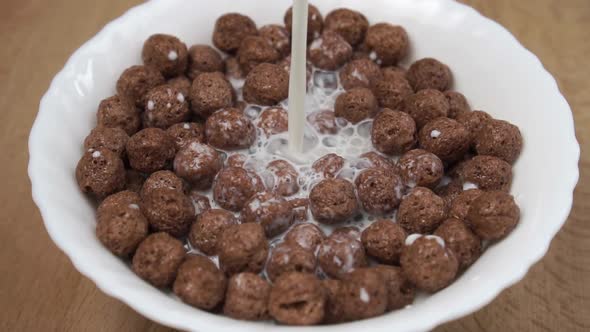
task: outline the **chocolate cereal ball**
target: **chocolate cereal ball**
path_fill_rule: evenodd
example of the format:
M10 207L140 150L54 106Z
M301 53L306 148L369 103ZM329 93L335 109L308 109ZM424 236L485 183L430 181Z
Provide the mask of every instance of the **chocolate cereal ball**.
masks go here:
M250 120L243 112L236 108L225 108L214 113L208 118L205 124L205 134L208 143L214 147L221 149L228 150L246 148L250 146L256 139L256 129Z
M388 298L388 293L382 271L372 268L358 268L343 276L343 286L339 294L341 297L340 301L345 320L355 320L364 319L377 316L383 314L387 308Z
M325 234L317 225L310 223L299 223L290 228L290 230L285 234L284 239L285 243L295 244L307 250L314 251L314 253L316 249L325 238Z
M509 191L512 180L512 172L511 165L501 159L490 156L476 156L465 163L465 165L461 172L460 177L464 182L469 182L475 184L480 189L485 191L494 190Z
M481 241L463 221L455 218L449 218L440 225L435 232L434 235L438 236L444 240L446 246L448 246L455 255L459 263L459 268L464 269L468 267L477 260L481 253Z
M146 120L143 125L146 127L156 127L165 129L176 123L187 121L190 117L190 111L188 102L180 91L168 85L161 85L150 90L146 96L146 103L144 107L145 112L144 115Z
M131 100L138 107L143 107L146 101L145 96L148 92L148 91L157 86L163 84L165 80L161 73L157 69L147 66L136 65L128 68L123 72L117 81L116 86L117 93L120 97Z
M380 68L383 76L383 79L388 80L394 79L405 78L406 72L407 71L403 68L398 66L388 66Z
M230 275L241 272L250 272L257 273L262 270L268 254L268 244L262 226L256 223L244 223L246 224L231 225L224 229L219 238L217 247L220 265L227 275Z
M217 251L218 238L220 237L222 232L229 226L238 224L238 221L232 213L228 211L220 209L208 209L197 216L196 222L192 224L188 235L188 239L191 245L207 255L215 255Z
M278 134L283 132L287 132L288 128L288 113L284 108L280 107L271 107L273 108L268 108L261 112L259 117L256 122L256 125L268 136Z
M441 160L434 154L422 149L415 149L407 152L398 160L398 166L399 172L403 181L407 186L412 187L418 186L432 188L436 187L444 175L444 166Z
M519 128L506 121L500 120L489 120L476 137L474 142L476 152L480 155L488 155L497 157L502 159L509 163L514 163L518 157L522 148L522 137Z
M404 28L400 26L392 25L388 23L379 23L369 27L367 31L364 43L369 52L375 52L375 59L378 64L385 66L394 65L408 54L409 42L408 36Z
M471 112L471 109L464 95L456 91L445 91L444 94L449 104L448 117L455 119L460 115L466 113Z
M431 233L439 226L446 216L445 203L443 199L432 192L430 189L422 187L415 187L408 195L404 197L399 207L397 214L397 219L399 223L409 234L416 233L426 234Z
M449 104L443 93L437 90L431 89L424 89L426 90L421 90L414 94L408 95L403 101L402 109L414 119L418 128L422 128L427 123L439 117L447 117L449 109Z
M142 51L142 58L145 65L150 66L156 69L165 77L173 77L182 74L186 69L188 61L187 50L186 45L177 38L173 36L164 34L153 34L144 43Z
M274 24L269 24L260 28L258 32L260 36L265 39L277 50L281 57L284 57L290 54L291 50L290 37L289 31L284 27L280 25Z
M475 111L462 113L457 116L456 120L464 126L469 131L470 135L470 140L474 141L488 121L493 118L487 113L482 111Z
M316 266L316 258L313 251L305 249L296 244L289 242L282 242L271 250L270 256L266 266L266 274L270 281L276 281L279 276L285 273L292 272L314 273Z
M293 212L290 204L280 195L273 193L263 191L255 194L248 200L241 211L241 219L243 223L258 223L262 225L265 231L266 237L271 238L282 233L290 226L293 220Z
M353 184L347 180L341 179L324 179L312 188L309 196L310 202L310 208L313 216L319 222L329 224L333 224L345 221L355 215L358 211L358 205Z
M270 42L269 40L260 36L247 36L242 42L237 52L237 59L243 72L247 74L260 63L276 63L280 58L280 54Z
M173 159L175 152L174 140L163 130L158 128L146 128L131 136L126 145L126 150L130 165L135 170L146 173L151 173L166 168Z
M139 195L135 192L128 190L124 190L108 196L99 204L96 212L97 222L100 220L102 215L110 212L128 208L139 209L139 205L141 204L141 199Z
M352 46L341 36L337 33L332 31L324 31L320 37L312 42L309 47L309 58L313 65L324 70L336 70L346 63L351 58L353 51Z
M452 81L452 74L448 66L433 58L424 58L413 63L408 70L406 76L408 80L416 92L417 91L427 89L435 89L441 91L446 91L451 87Z
M226 166L229 167L243 167L248 158L246 155L240 153L236 153L229 156L226 161Z
M198 189L208 189L211 185L216 174L220 171L223 166L223 161L219 153L209 145L200 143L196 141L192 141L183 148L179 150L174 159L174 170L177 175L184 179Z
M400 75L401 76L395 77L385 78L377 81L372 84L371 89L377 99L379 106L383 108L398 109L404 100L413 94L413 90L406 79Z
M274 105L279 103L288 97L288 87L289 75L281 66L267 63L260 64L250 71L246 78L243 89L244 100L250 103L262 105Z
M308 4L308 12L307 35L307 42L311 43L314 39L319 37L322 31L323 27L323 18L319 10L314 5ZM290 33L292 30L292 7L290 7L285 14L284 19L284 23L287 29Z
M445 246L444 242L441 238L434 236L421 236L409 245L405 246L402 252L400 263L404 274L417 288L432 293L446 287L454 280L458 270L458 261L451 249Z
M377 168L371 168L362 171L355 179L358 199L363 209L368 213L374 215L384 215L392 212L400 203L404 186L400 177L395 173L389 173L383 169Z
M132 261L132 269L138 276L158 288L163 288L172 284L176 277L178 269L184 259L185 254L185 250L181 241L172 237L168 234L163 232L159 232L150 235L141 242L134 255Z
M242 41L248 36L257 35L258 31L256 25L252 19L247 16L236 13L228 13L221 16L216 20L212 40L214 45L219 49L226 52L231 53L235 52L239 47Z
M322 157L317 160L312 164L312 168L316 173L320 173L326 178L335 178L343 167L345 159L335 153L331 153Z
M280 195L285 196L290 196L295 194L299 191L298 178L299 175L296 169L288 162L284 160L275 160L269 163L266 168L273 176L273 185L270 189Z
M309 273L295 272L290 272L280 276L273 285L270 296L269 307L270 314L277 322L288 325L311 325L320 323L324 317L324 310L326 298L325 293L319 279L314 275Z
M384 265L378 265L373 268L382 274L381 275L384 280L385 286L387 290L387 306L386 311L390 311L404 308L406 306L412 304L415 297L415 288L403 273L402 269L398 266Z
M483 191L476 189L469 189L464 191L459 194L453 199L450 205L449 213L449 217L456 218L463 221L466 217L472 202L481 195Z
M269 318L268 305L271 289L271 285L263 278L256 274L248 272L244 272L233 275L229 280L227 288L225 300L223 308L223 313L231 318L243 320L264 320Z
M101 101L98 107L97 115L97 127L122 128L128 135L132 135L138 131L141 126L141 119L138 111L135 107L134 102L124 98L115 95Z
M379 111L377 100L371 91L366 88L353 88L341 94L336 98L335 105L335 116L343 118L354 124L355 124L365 119L373 117Z
M361 59L353 60L345 64L339 74L340 81L345 90L348 90L354 88L368 88L373 84L383 78L380 68L376 63L366 58Z
M405 242L406 233L402 227L398 224L386 219L381 219L373 223L362 232L361 240L368 255L376 258L379 262L387 264L397 264Z
M191 110L197 115L204 119L208 118L211 114L220 109L233 106L235 98L233 88L221 73L217 72L207 72L201 74L195 78L192 84L190 94Z
M498 240L504 237L512 231L518 223L520 216L520 209L516 204L513 197L505 192L497 191L486 192L481 195L471 204L466 220L471 229L481 238L485 240Z
M179 237L184 236L187 232L195 214L193 205L191 200L183 193L176 190L165 188L155 188L142 197L143 201L141 206L141 210L148 220L151 230L166 232L175 237Z
M208 45L192 45L188 51L188 63L187 76L192 80L193 80L202 73L207 72L225 72L225 64L220 54L212 47Z
M375 117L372 128L371 135L372 142L375 149L382 153L389 155L399 154L407 151L413 148L416 143L416 122L406 113L385 108Z
M336 122L335 116L335 112L330 110L321 110L323 111L318 111L310 113L307 117L307 121L318 133L323 134L335 134L338 132L338 128Z
M99 208L100 214L97 213L97 218L96 235L100 242L110 251L116 255L123 257L127 257L133 253L139 244L148 234L148 223L145 217L140 211L137 203L122 204L114 203L101 204ZM119 194L123 193L127 193L131 194L131 192L120 192ZM120 201L120 197L114 199ZM117 196L118 194L109 196Z
M174 173L170 171L166 170L162 170L153 173L146 179L141 189L140 194L142 197L148 194L154 190L160 188L164 188L177 191L180 193L184 193L184 184L182 180Z
M183 75L182 75L166 80L166 84L176 89L183 94L184 97L189 96L190 92L190 88L192 84L192 80Z
M242 209L247 201L256 193L264 190L264 184L257 174L243 168L233 167L228 167L221 170L217 175L213 184L213 198L215 202L225 209L236 212Z
M468 150L470 145L470 138L468 130L461 124L453 119L445 118L438 118L427 123L420 131L418 137L420 147L438 156L444 162L451 162L456 161L463 157Z
M397 169L394 161L389 159L386 157L376 152L373 151L362 154L360 157L361 159L357 165L357 167L364 168L377 168L382 169L386 172L391 173L397 173Z
M171 126L165 131L174 141L175 145L177 151L182 149L193 141L195 141L203 143L205 140L204 130L204 126L200 123L192 122L186 122L182 123L178 123Z
M227 280L225 276L209 258L201 255L188 255L184 261L179 267L176 279L173 285L173 292L184 302L200 309L207 310L212 310L223 301L227 284Z
M345 232L337 232L332 234L328 237L320 244L318 254L318 261L323 273L330 277L336 278L340 278L354 269L366 266L367 264L366 254L360 239Z
M129 137L123 129L119 128L97 127L96 126L84 140L84 147L87 151L100 149L102 148L107 149L115 153L122 158L125 156L125 147Z
M324 29L334 31L341 35L348 43L354 46L360 43L364 40L365 34L368 28L368 21L364 15L359 12L345 8L340 8L332 11L327 15L324 21Z
M124 165L122 160L116 153L104 148L101 148L90 151L86 151L78 163L76 169L76 180L82 192L92 194L98 198L102 198L125 188L126 175Z

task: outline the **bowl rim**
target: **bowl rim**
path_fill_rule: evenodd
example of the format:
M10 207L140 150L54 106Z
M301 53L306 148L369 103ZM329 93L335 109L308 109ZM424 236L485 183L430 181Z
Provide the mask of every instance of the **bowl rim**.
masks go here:
M506 28L481 14L472 7L450 0L419 0L442 3L451 10L463 10L469 15L473 15L495 33L502 34L506 42L512 43L511 47L536 66L544 80L543 84L548 84L556 92L555 97L570 111L563 115L570 127L563 131L568 135L569 147L571 151L571 159L563 161L562 168L568 170L563 180L565 191L557 218L551 227L547 228L543 235L531 249L522 253L519 268L502 275L491 287L478 290L478 297L448 308L443 312L433 314L429 319L419 320L412 326L412 330L429 330L440 324L464 316L481 308L493 300L499 293L522 279L530 268L544 256L548 249L552 239L566 221L572 206L574 189L579 178L579 167L580 149L575 134L575 127L571 109L553 77L544 67L540 60L520 43ZM165 325L187 330L202 329L176 319L171 315L155 315L153 307L140 301L142 291L118 286L107 274L95 274L91 262L67 241L60 241L58 227L59 221L50 218L52 206L46 204L46 200L39 188L42 186L43 166L39 165L36 150L42 142L41 115L49 112L49 100L65 78L67 69L99 41L106 38L130 17L149 10L164 2L164 0L152 0L129 9L122 15L108 23L95 35L75 51L69 58L63 67L55 76L40 102L39 111L33 124L28 141L29 155L28 175L31 181L33 200L39 209L46 228L55 245L68 256L75 268L94 283L102 292L123 302L144 316ZM310 327L290 327L291 330L351 331L358 328L368 327L375 319L388 319L383 316L374 318L342 324ZM220 326L207 326L207 330L214 331L228 330ZM240 321L240 324L249 324L261 327L258 323Z

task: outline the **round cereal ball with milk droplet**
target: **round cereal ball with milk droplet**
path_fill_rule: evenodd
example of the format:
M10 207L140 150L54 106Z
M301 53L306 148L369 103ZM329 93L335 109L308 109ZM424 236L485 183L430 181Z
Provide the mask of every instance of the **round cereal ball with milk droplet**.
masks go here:
M435 194L430 189L423 187L416 187L407 195L403 198L397 213L397 218L398 222L409 234L414 233L428 234L434 231L446 217L446 212L445 203L443 199Z
M462 113L457 116L456 120L464 126L469 132L470 140L473 142L478 135L485 126L492 118L488 113L481 111L475 111Z
M218 306L223 301L227 285L227 280L224 274L208 257L201 255L195 255L191 254L186 256L185 260L179 267L176 279L173 285L173 293L177 296L184 302L195 307L205 310L211 310Z
M323 18L318 8L313 5L309 4L308 7L307 38L307 42L310 43L315 39L319 37L322 31L323 27ZM284 23L287 30L292 33L292 6L286 12L284 16Z
M263 268L268 256L268 243L261 225L256 223L246 223L244 224L231 225L224 229L219 238L217 248L219 259L220 267L227 275L231 275L242 272L246 272L259 273Z
M220 149L228 150L246 148L250 146L256 139L256 129L248 117L238 109L234 108L225 108L214 113L208 118L205 124L205 133L207 141L210 145Z
M174 124L186 121L190 118L190 111L188 102L180 91L168 85L161 85L150 90L146 96L146 103L144 109L144 115L146 120L143 125L146 127L155 127L165 129Z
M457 274L459 264L457 259L451 249L445 246L444 240L437 236L420 236L409 244L405 246L402 252L400 263L404 274L418 289L432 293L444 288L451 284Z
M466 162L459 175L460 179L464 182L469 182L475 184L480 189L484 191L494 190L509 191L512 181L512 169L510 164L500 158L489 156L477 156Z
M280 107L271 107L273 108L268 108L261 112L260 115L256 121L256 125L268 136L278 134L283 132L287 132L288 128L288 113L284 108Z
M327 224L333 224L345 221L353 217L358 211L358 205L355 193L354 185L349 181L342 179L324 179L312 188L309 196L310 202L310 207L313 217L319 222Z
M247 74L260 63L274 63L280 60L280 54L270 42L270 41L260 36L248 36L242 41L237 53L237 59L244 74Z
M360 12L345 8L340 8L332 11L327 15L324 21L324 29L334 31L340 35L350 44L354 46L362 42L364 38L369 25L368 21L364 15Z
M264 190L264 185L259 176L255 173L239 167L228 167L221 170L217 175L213 184L213 200L223 208L228 210L237 212L241 210L249 199L255 194Z
M432 188L436 187L444 175L444 166L440 158L439 158L434 154L422 149L415 149L407 152L398 160L398 164L399 173L405 184L410 187L418 186Z
M268 238L271 238L286 231L293 222L293 211L290 203L281 196L277 194L265 191L254 194L245 204L241 211L241 221L244 223L258 223L262 225Z
M248 158L246 155L240 153L236 153L229 156L226 161L226 167L243 167Z
M153 173L146 179L141 189L140 194L142 197L148 194L155 189L164 188L177 191L184 194L185 185L181 178L180 178L174 173L168 170L162 170Z
M308 122L318 133L323 134L336 134L338 131L338 127L336 123L336 119L335 112L330 110L323 110L310 113L307 117Z
M101 101L98 107L96 116L97 120L97 127L122 128L128 135L132 135L140 129L141 123L140 113L135 106L133 101L116 95L115 95Z
M269 311L271 316L279 323L289 325L312 325L320 323L324 317L326 296L319 279L314 275L310 273L296 272L282 274L273 285L270 296L269 305Z
M363 209L368 213L374 215L384 215L393 212L400 203L404 187L402 180L396 173L387 173L384 169L376 168L371 168L362 171L356 178L355 182L358 199Z
M382 272L374 268L358 268L343 276L343 282L341 290L339 293L340 297L341 309L346 320L355 320L364 319L377 316L383 314L387 307L388 294Z
M151 230L166 232L175 237L183 237L188 231L189 227L193 220L194 216L194 208L191 201L184 193L168 188L157 188L150 191L142 197L142 201L141 210L148 220Z
M144 174L141 173L132 169L127 169L126 172L126 190L127 190L138 193L141 189L146 178L145 178Z
M377 99L379 106L383 108L398 109L404 100L413 94L413 90L405 78L401 76L395 77L385 78L377 81L372 84L371 89Z
M121 97L131 101L138 107L144 107L146 101L145 96L151 89L159 85L164 84L165 80L161 73L156 69L149 66L135 65L126 69L117 80L116 85L117 94Z
M144 43L142 51L142 60L146 66L150 66L158 70L164 77L173 77L184 73L187 67L188 60L187 49L186 45L177 38L171 35L161 34L153 34Z
M198 44L190 47L188 51L188 61L187 76L192 80L193 80L202 73L207 72L225 72L225 64L220 53L218 52L211 46Z
M376 258L379 262L387 264L397 264L405 242L406 233L402 227L398 224L386 219L381 219L373 223L362 232L361 240L366 251L369 256Z
M261 63L252 69L248 74L244 83L243 91L244 99L247 102L260 105L268 105L266 106L276 105L288 97L289 75L281 66L268 63Z
M448 117L455 119L457 119L459 115L466 113L471 112L471 108L468 103L464 95L456 91L445 91L444 94L449 104Z
M283 26L276 24L270 24L262 26L259 30L259 36L265 39L277 50L280 55L280 57L284 57L290 54L291 50L290 37L289 31Z
M462 158L469 149L471 143L469 131L460 123L455 120L448 118L437 118L427 123L420 131L418 135L419 147L436 155L444 162L453 162Z
M373 84L383 78L381 71L379 66L369 59L364 58L353 60L345 64L339 74L340 81L344 89L347 90L354 88L368 88Z
M271 249L269 260L266 264L266 274L270 281L276 281L279 276L285 273L294 272L315 273L316 263L316 258L313 251L305 249L296 244L288 242L282 242Z
M189 96L190 92L190 88L192 84L192 80L183 75L182 75L166 80L166 84L174 88L180 92L186 97Z
M248 272L244 272L233 275L229 280L224 302L223 311L224 314L235 319L256 321L261 320L265 320L269 318L268 308L268 304L271 290L271 286L267 280L256 274Z
M484 192L476 188L463 191L455 197L452 201L450 205L449 212L449 217L456 218L463 221L466 217L470 207L473 201L480 196Z
M404 78L405 80L406 71L404 68L397 66L387 66L381 68L381 72L384 80L395 80L400 78Z
M317 160L312 164L312 168L315 172L320 174L326 178L335 178L344 166L344 158L334 153L329 154L325 155Z
M108 212L108 211L115 210L118 208L124 208L132 205L132 208L138 208L141 203L141 199L138 193L128 190L124 190L110 195L105 198L98 206L96 213L97 220L101 218L101 215Z
M212 208L211 207L211 206L209 198L193 189L189 193L189 197L192 201L195 211L195 215L198 216L204 212Z
M424 58L413 63L408 70L406 76L408 80L416 92L417 91L427 89L433 89L441 91L446 91L452 86L452 74L448 66L433 58Z
M441 237L445 243L453 252L458 260L460 269L465 269L474 263L480 256L482 249L481 239L476 235L472 231L465 223L464 221L454 218L449 218L440 225L434 233L434 235Z
M273 176L273 185L270 189L280 195L285 196L290 196L295 194L299 191L299 187L298 180L299 174L293 165L288 162L284 160L275 160L269 163L266 168Z
M227 79L230 80L234 79L239 80L244 79L246 75L243 72L240 66L236 57L234 56L229 56L224 60L225 66L225 74Z
M101 148L85 152L78 163L76 169L76 180L82 192L92 194L98 198L102 198L124 189L125 185L126 176L124 164L120 157L116 153L104 148Z
M231 212L220 209L208 209L197 216L196 222L192 224L188 236L189 244L207 255L215 255L217 251L218 240L224 230L229 226L238 224L238 220Z
M395 65L396 64L407 55L409 48L409 39L407 33L403 27L394 25L387 23L379 23L369 27L365 37L364 43L371 55L374 52L373 56L378 64L385 66Z
M354 124L368 118L372 118L379 110L377 100L371 91L366 88L353 88L339 95L336 99L334 108L336 117L341 117Z
M479 237L485 240L498 240L508 235L517 225L520 217L520 210L518 206L515 202L513 196L501 191L491 191L484 193L472 202L467 215L466 222Z
M410 115L416 122L417 128L422 128L427 123L437 118L448 116L449 104L444 95L440 91L432 89L425 89L406 96L400 106L402 110Z
M318 263L324 273L330 277L339 279L354 269L366 266L367 262L365 251L360 239L343 232L333 233L329 236L320 244L318 252Z
M132 269L138 276L158 288L163 288L172 284L176 277L178 269L185 257L185 250L181 241L163 232L158 232L150 235L141 242L133 256L132 263Z
M178 151L174 159L174 170L177 175L185 180L198 189L208 189L211 185L215 176L223 168L223 162L222 158L218 152L210 146L196 141L193 141Z
M375 168L382 169L386 172L391 173L397 173L397 169L394 161L374 151L370 151L363 154L359 157L360 159L357 164L357 168L363 169L366 168Z
M214 28L212 40L215 47L225 52L232 53L238 49L243 39L249 36L257 35L258 31L255 22L250 17L236 13L228 13L221 16L216 20Z
M151 173L168 167L174 157L175 151L174 141L164 130L157 128L146 128L131 136L127 143L126 148L127 154L131 168L144 173Z
M294 222L307 222L309 219L309 198L295 198L288 201L293 211L293 216Z
M307 222L306 222L293 225L285 235L283 240L287 243L295 244L307 250L315 252L316 249L320 244L326 237L323 231L317 225Z
M399 266L385 265L378 265L373 268L381 273L382 278L384 279L384 283L387 290L387 307L386 311L401 309L413 303L415 296L415 286L408 280Z
M385 108L377 114L373 122L371 137L372 143L376 150L387 155L393 155L403 153L413 148L416 144L416 124L412 117L406 113Z
M520 154L523 143L522 136L518 127L506 121L500 120L489 120L476 137L474 141L476 152L480 155L488 155L497 157L502 159L509 163L514 163Z
M324 31L320 37L312 41L309 47L309 58L313 65L321 69L328 70L335 70L339 68L349 61L353 52L352 46L343 38L335 32L331 31Z
M123 129L119 128L97 127L96 126L84 140L84 148L87 150L94 150L104 148L116 153L119 157L124 158L125 156L125 147L129 137Z
M223 74L219 72L208 72L201 74L193 80L189 97L191 104L191 109L194 114L199 116L204 119L208 118L212 114L219 109L231 107L233 106L235 98L234 91L232 85L228 82Z
M200 123L194 122L186 122L182 123L178 123L171 126L166 130L167 134L172 138L173 138L177 151L183 148L189 144L193 141L195 141L203 143L205 140L204 130L204 126Z

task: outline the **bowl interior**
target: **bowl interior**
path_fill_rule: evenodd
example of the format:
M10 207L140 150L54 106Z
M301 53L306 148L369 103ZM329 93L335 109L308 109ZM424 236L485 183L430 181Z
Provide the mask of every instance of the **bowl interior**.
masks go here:
M423 330L473 311L490 301L499 291L520 279L531 265L545 253L551 239L565 220L571 206L571 195L578 176L577 164L579 149L575 140L571 112L552 78L544 69L536 57L522 47L506 30L467 7L451 1L419 0L386 1L322 0L315 3L324 15L332 8L347 7L363 12L371 23L390 22L406 27L411 41L411 53L403 65L424 57L434 57L449 65L454 75L454 89L466 95L473 109L484 110L497 118L508 120L520 127L525 143L522 155L515 166L512 192L522 210L521 222L508 238L493 246L451 286L427 298L419 298L411 307L373 319L336 326L315 327L314 329L345 331L367 326L375 330ZM75 167L82 153L82 141L95 124L95 113L100 100L114 94L116 79L125 68L141 62L140 54L143 41L151 34L161 32L176 35L188 45L200 43L211 44L212 29L216 18L225 12L239 12L251 16L259 26L269 23L282 23L284 11L291 5L289 0L234 1L230 0L203 1L159 0L136 7L109 25L76 52L57 76L41 103L41 108L30 137L30 172L34 198L40 209L50 235L81 272L96 282L103 291L122 300L147 317L178 328L207 331L223 331L238 327L246 331L278 329L274 325L236 321L195 309L152 287L134 275L127 265L104 249L95 237L94 207L78 189L74 176Z

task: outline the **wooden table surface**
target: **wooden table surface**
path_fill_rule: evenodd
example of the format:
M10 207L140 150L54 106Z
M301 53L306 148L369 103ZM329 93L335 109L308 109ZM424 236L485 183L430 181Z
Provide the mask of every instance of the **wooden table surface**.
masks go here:
M28 159L27 142L30 127L36 115L39 101L54 75L60 70L71 53L106 24L140 1L100 0L2 0L0 6L0 184L0 331L170 331L144 318L122 303L101 293L92 282L79 274L64 254L58 250L47 235L38 211L31 199L30 185L26 172ZM506 27L529 49L533 51L556 78L574 113L577 136L582 147L581 176L575 195L573 210L567 222L554 239L547 255L533 267L522 281L505 291L489 305L471 315L439 327L436 331L590 331L590 167L590 61L590 0L465 0L469 4Z

